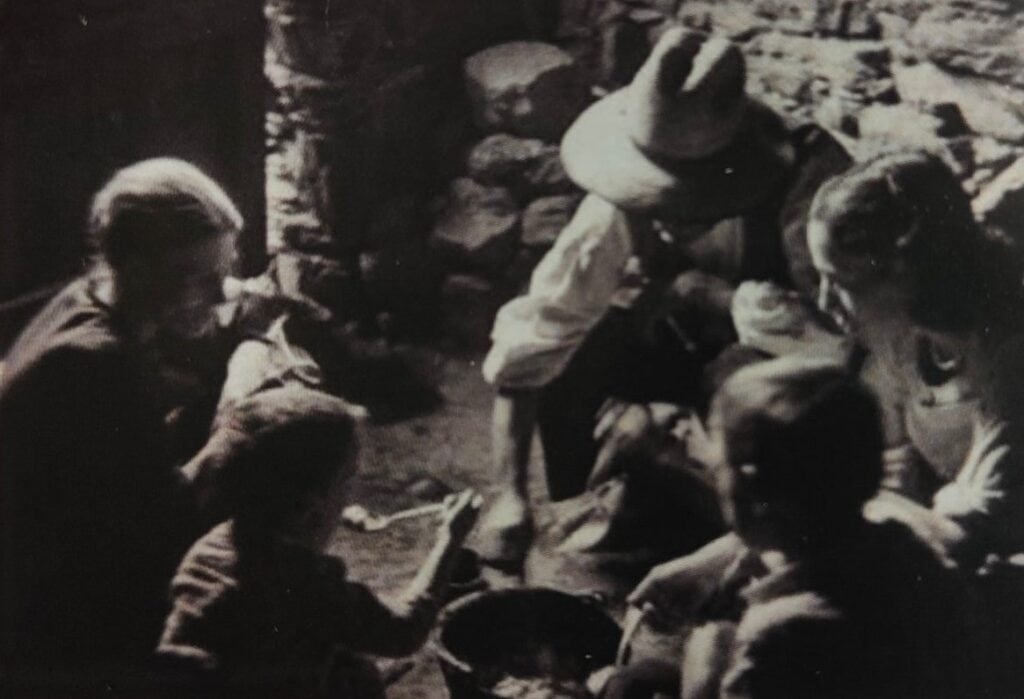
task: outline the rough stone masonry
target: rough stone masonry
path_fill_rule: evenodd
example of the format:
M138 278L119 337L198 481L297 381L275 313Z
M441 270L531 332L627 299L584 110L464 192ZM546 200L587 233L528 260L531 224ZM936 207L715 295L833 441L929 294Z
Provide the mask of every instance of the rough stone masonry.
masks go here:
M387 53L388 30L374 3L344 3L345 13L308 24L310 0L268 0L267 72L277 100L267 119L270 154L267 159L269 243L287 282L343 303L352 278L367 277L371 308L428 315L432 298L440 301L439 327L462 344L484 345L491 315L499 302L520 290L539 259L571 215L580 194L566 178L558 156L558 142L568 123L595 97L628 83L661 32L673 22L727 36L740 44L748 60L750 91L797 123L813 119L836 134L858 159L898 145L924 146L942 155L975 198L975 212L994 234L1015 241L1024 237L1024 52L1024 4L1008 0L559 0L557 27L541 41L502 41L490 20L474 23L470 3L439 3L449 14L420 11L418 30L442 17L454 27L481 32L478 45L449 30L428 61L418 49ZM414 133L403 150L394 150L395 133ZM380 167L390 157L399 157L399 173ZM384 3L410 10L424 3ZM508 9L519 3L490 2Z

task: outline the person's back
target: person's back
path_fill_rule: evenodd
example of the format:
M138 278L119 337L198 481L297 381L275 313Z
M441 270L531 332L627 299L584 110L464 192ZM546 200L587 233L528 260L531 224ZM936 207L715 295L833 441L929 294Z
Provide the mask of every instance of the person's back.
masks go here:
M323 553L330 543L358 460L354 408L340 399L304 387L288 386L261 392L230 405L203 452L185 469L205 470L196 480L210 486L210 497L232 517L203 536L185 556L171 585L172 608L156 651L167 684L189 696L203 690L215 696L348 696L364 698L383 696L380 679L372 665L358 653L396 656L413 652L427 639L457 552L475 520L479 500L471 490L453 498L444 512L436 546L400 601L385 605L367 586L348 580L343 562Z
M902 524L869 522L863 507L878 489L882 473L882 434L877 400L841 365L807 356L794 355L744 367L727 380L712 402L709 452L715 459L714 475L724 514L734 532L686 559L657 568L630 597L631 604L645 606L652 619L672 620L671 600L686 600L690 622L705 620L687 639L680 682L684 699L735 699L865 697L888 699L985 696L977 635L971 628L969 594L947 562ZM703 580L692 577L693 563L702 563Z
M905 699L909 697L978 697L984 678L978 673L977 638L966 607L967 593L957 575L938 560L932 551L899 524L866 524L829 554L782 565L751 582L740 594L748 605L736 629L731 667L722 679L721 697L869 697L881 699Z
M164 607L160 593L189 534L174 536L174 526L187 517L187 501L173 502L180 484L163 452L163 418L149 400L144 386L130 370L122 342L111 326L108 310L89 293L93 279L81 278L62 291L23 333L11 350L0 395L0 460L3 464L3 560L5 624L11 665L31 673L26 682L50 682L49 673L54 667L101 677L111 669L102 665L133 647L129 654L138 657L155 633ZM40 674L27 669L38 665Z
M173 659L178 669L203 685L245 692L247 696L312 696L330 679L331 660L339 646L370 643L375 630L367 616L375 599L366 588L348 581L342 561L315 553L301 547L258 535L248 536L231 521L221 523L198 541L184 558L170 588L175 604L157 651L164 660ZM369 674L362 689L368 695L376 680ZM345 681L353 681L352 673L347 671Z

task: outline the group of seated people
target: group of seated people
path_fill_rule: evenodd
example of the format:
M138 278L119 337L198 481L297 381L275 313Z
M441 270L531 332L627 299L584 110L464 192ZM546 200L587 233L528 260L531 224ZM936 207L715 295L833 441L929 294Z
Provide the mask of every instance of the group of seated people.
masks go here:
M666 32L630 86L592 105L570 128L561 145L566 170L588 195L532 277L528 292L500 309L483 375L498 388L493 417L495 468L502 488L481 519L481 554L494 565L520 566L534 537L527 474L533 430L538 426L551 498L564 501L615 479L635 496L609 501L633 507L631 532L572 539L587 551L635 550L657 541L661 558L628 599L652 624L687 636L682 659L646 659L616 673L603 689L606 697L875 696L1014 696L1021 689L1021 581L1024 472L1018 462L1024 425L1019 405L1024 271L1020 251L976 224L967 193L939 156L897 146L855 164L840 143L815 125L790 126L744 91L743 55L729 42L679 28Z
M589 195L533 275L529 291L499 311L484 374L498 388L492 433L500 493L488 504L479 533L481 557L495 567L520 565L534 538L526 478L534 427L540 426L551 499L568 499L612 477L645 487L643 503L667 516L633 534L659 540L663 555L628 598L649 625L681 637L681 658L641 658L610 673L596 690L604 697L1010 697L1024 688L1019 557L1024 551L1024 466L1015 465L1024 439L1020 392L1024 263L975 224L967 195L943 161L925 152L896 150L855 165L830 135L812 125L794 129L744 91L744 59L734 44L674 28L666 32L630 86L593 104L571 127L562 145L566 171ZM434 623L458 551L474 526L481 503L472 490L448 497L434 547L400 601L384 603L326 552L358 463L359 407L326 391L311 359L290 355L272 371L229 376L247 342L273 354L280 323L258 329L225 317L224 290L242 217L219 185L179 159L154 159L122 169L95 195L90 220L96 263L37 315L7 354L0 390L0 683L10 696L327 696L371 699L385 694L380 675L361 654L402 655L421 647Z

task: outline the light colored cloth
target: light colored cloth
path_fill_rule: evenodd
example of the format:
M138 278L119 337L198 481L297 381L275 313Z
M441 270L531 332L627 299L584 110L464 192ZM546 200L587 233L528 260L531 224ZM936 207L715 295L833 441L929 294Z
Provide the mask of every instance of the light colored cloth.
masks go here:
M607 310L626 273L634 249L629 220L624 212L595 195L588 195L581 203L572 219L534 271L528 293L505 304L496 317L492 334L493 345L484 363L483 373L487 382L509 389L539 388L547 384L561 373L589 332Z
M944 482L953 479L965 462L972 440L975 419L980 409L979 391L984 391L984 386L977 384L981 375L974 371L967 371L965 351L959 342L939 342L935 337L921 336L914 338L911 346L915 351L914 364L908 367L909 395L905 407L906 432L911 441ZM978 358L979 354L971 352L971 357Z
M914 359L914 338L907 328L887 326L870 341L875 349L867 355L860 369L860 378L874 393L878 400L886 449L883 454L884 468L883 488L897 493L926 506L934 492L937 468L931 460L923 456L921 444L908 436L908 422L911 408L923 398L927 387L915 378L917 371ZM965 445L958 456L960 460L954 468L958 468L966 451Z
M969 397L942 402L932 399L938 391L928 391L906 405L905 423L907 435L911 444L939 478L945 481L954 478L964 463L972 441L973 423L978 411L977 398Z
M745 281L738 286L733 296L731 309L734 325L740 343L775 356L780 356L802 352L812 353L817 356L835 356L839 361L848 357L853 343L848 337L830 332L817 322L797 291L785 289L771 282Z
M1024 449L1024 416L1019 405L1021 366L1020 337L998 338L982 351L969 351L952 343L940 356L958 358L950 375L937 385L928 385L922 372L932 348L911 329L901 334L895 327L889 335L900 336L881 348L891 351L875 353L877 373L864 378L879 393L883 407L891 406L891 414L899 416L915 450L926 456L935 475L945 484L929 499L922 500L909 490L897 487L898 491L926 505L931 504L933 513L960 530L948 542L950 556L966 568L976 568L988 557L1006 558L1024 550L1024 467L1020 456ZM921 426L921 417L933 416L933 424Z
M226 376L217 407L218 414L240 400L261 391L294 383L311 388L319 388L323 383L322 371L308 351L290 341L285 332L285 316L281 316L274 321L263 337L244 341L236 348L229 361Z
M872 348L860 371L861 378L875 393L879 401L886 443L893 458L887 460L887 486L925 505L929 502L937 481L948 482L959 472L971 444L972 426L978 407L974 390L963 375L953 375L939 385L930 385L921 374L922 355L927 349L920 331L909 324L895 319L871 324L870 336L864 340L864 345ZM901 464L896 458L899 453L906 457Z

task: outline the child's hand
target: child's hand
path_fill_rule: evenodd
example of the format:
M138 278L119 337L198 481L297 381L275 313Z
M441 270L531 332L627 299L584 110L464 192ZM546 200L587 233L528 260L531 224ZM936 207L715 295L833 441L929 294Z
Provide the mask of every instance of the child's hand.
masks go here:
M477 520L484 499L474 490L470 488L457 494L449 495L445 501L445 508L442 512L441 532L447 534L453 543L461 544L469 534Z
M655 566L628 597L628 603L643 611L645 620L653 628L662 632L675 632L691 619L695 611L708 596L716 578L692 567L688 558L682 558Z

